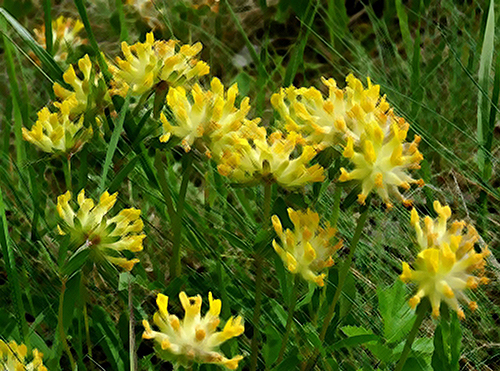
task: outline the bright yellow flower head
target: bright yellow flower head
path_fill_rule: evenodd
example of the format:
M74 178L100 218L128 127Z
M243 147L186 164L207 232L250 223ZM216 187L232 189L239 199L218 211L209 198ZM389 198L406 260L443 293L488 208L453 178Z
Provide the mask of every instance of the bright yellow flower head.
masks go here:
M161 81L165 81L170 85L176 86L195 78L208 74L209 68L207 64L194 58L202 49L201 42L194 45L180 45L174 40L165 41L161 40L155 41L152 33L148 33L144 43L139 42L130 46L125 42L122 43L122 49L125 59L116 57L117 67L110 66L110 71L113 75L115 87L113 93L124 96L130 90L133 95L141 95L148 91Z
M58 19L52 22L52 32L53 52L54 60L58 62L62 62L66 60L68 55L68 52L75 49L80 46L86 44L88 41L77 36L84 27L83 23L79 20L76 20L69 17L60 16ZM35 29L34 32L38 43L46 48L45 25L42 25L40 29Z
M157 350L163 359L185 365L192 362L218 364L232 370L238 369L238 362L244 358L240 355L228 359L218 351L219 345L231 338L241 335L244 331L243 321L241 317L231 318L227 321L222 331L216 332L218 326L220 322L219 316L221 309L221 301L213 298L212 293L209 293L209 310L204 317L200 316L202 300L200 295L188 298L185 292L181 292L179 297L186 316L181 320L175 315L168 313L168 297L159 293L157 299L158 311L154 315L153 320L160 331L153 331L148 321L143 319L144 332L143 339L154 339L158 345Z
M188 92L182 87L171 87L167 96L167 103L172 113L173 118L169 121L163 113L160 118L163 124L163 130L164 134L160 137L160 141L165 142L172 136L182 139L181 144L185 151L189 151L196 140L203 138L204 143L201 144L208 153L216 152L217 158L220 153L222 144L226 135L239 129L242 123L250 109L249 98L245 97L241 102L239 109L235 105L235 101L238 95L238 88L236 83L226 90L218 78L214 78L211 83L211 90L204 90L197 83Z
M66 100L73 97L77 103L71 110L72 115L77 115L82 113L95 107L98 99L97 97L99 88L99 79L101 78L101 74L96 72L88 55L86 55L78 61L78 67L84 79L80 79L77 75L72 65L70 65L63 75L63 80L73 88L70 90L66 89L56 82L53 86L54 94L61 100ZM59 108L62 103L55 102L54 105ZM103 97L108 101L110 101L109 95Z
M417 257L413 271L407 263L403 261L403 272L400 277L405 282L416 282L418 286L417 294L410 299L410 304L414 309L423 297L428 297L432 306L433 317L438 317L440 305L442 301L446 302L451 309L455 310L460 318L464 318L464 314L458 302L459 298L468 303L469 309L474 310L478 305L474 302L469 300L463 291L467 288L475 288L480 284L488 283L488 278L473 275L472 272L483 269L485 262L484 258L490 253L487 247L483 248L479 253L475 251L474 244L480 239L474 227L463 222L455 222L447 227L447 222L451 215L451 209L447 206L443 206L436 200L433 206L439 217L435 221L428 217L424 218L424 229L422 230L417 212L413 208L411 216L411 223L416 228L417 242L421 250ZM466 226L467 233L463 232Z
M305 280L315 283L319 286L324 286L324 281L325 273L318 274L318 272L333 265L334 262L331 256L342 246L342 241L335 244L331 243L336 231L333 227L332 229L327 222L325 228L319 227L319 215L308 209L307 212L295 211L289 207L288 214L294 226L294 231L288 229L284 231L280 220L275 214L272 218L272 223L277 234L281 241L281 245L273 239L273 247L283 261L285 265L292 274L301 274Z
M0 339L0 370L5 371L19 371L23 370L30 371L47 371L47 368L42 363L43 354L36 349L32 353L33 356L31 362L28 363L27 357L28 351L26 345L22 344L19 345L14 341L6 343Z
M128 260L122 256L122 251L126 250L137 253L143 249L143 223L140 217L141 211L135 208L123 209L116 216L109 218L107 214L116 202L117 192L111 195L107 192L103 193L98 204L94 204L93 200L85 197L85 192L83 189L77 196L78 209L74 210L70 203L73 195L69 191L57 198L57 211L62 220L58 227L60 235L69 234L75 242L90 249L90 255L96 262L104 259L129 271L140 260L136 259Z
M351 74L346 79L347 85L344 90L339 89L333 79L322 78L322 82L328 89L328 97L324 98L321 92L314 88L296 88L292 86L282 89L271 97L271 103L280 116L287 130L301 133L308 143L316 144L323 148L333 146L343 142L348 136L358 140L366 124L377 120L378 116L390 109L384 97L379 96L380 89L379 85L372 85L368 78L368 88L364 89L362 83Z
M73 154L79 151L84 144L91 138L93 132L91 127L85 128L83 125L83 116L78 120L71 119L71 112L78 104L74 97L70 97L59 104L60 113L51 113L47 107L44 108L38 112L38 119L30 130L22 128L23 138L35 145L45 152L51 153L62 152L66 154Z
M356 140L349 136L342 155L350 160L354 169L350 172L342 168L339 180L343 182L352 180L361 182L361 192L358 196L358 200L362 205L369 194L373 189L390 206L390 197L394 196L403 202L407 202L401 194L398 188L409 189L412 182L423 186L423 181L414 179L407 173L408 169L418 169L423 158L417 147L421 137L416 136L412 143L405 142L409 125L401 118L396 118L390 110L379 120L366 124L359 140Z
M220 174L226 176L239 183L252 184L262 180L266 182L273 181L285 188L294 188L303 186L309 183L324 181L323 168L317 164L308 167L309 163L315 156L317 152L313 146L305 145L303 137L296 133L292 132L286 135L278 131L267 136L265 127L260 127L254 122L246 122L239 131L240 135L233 135L228 145L224 147L223 154L219 161L218 169Z

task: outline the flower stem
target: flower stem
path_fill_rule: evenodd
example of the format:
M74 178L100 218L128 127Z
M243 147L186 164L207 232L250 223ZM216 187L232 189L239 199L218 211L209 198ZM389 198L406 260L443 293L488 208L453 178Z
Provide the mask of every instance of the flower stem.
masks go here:
M403 351L394 371L400 371L402 370L411 350L412 345L424 318L427 314L430 307L430 304L427 298L424 298L417 308L416 312L417 316L413 325L413 326L408 335Z
M254 255L254 265L256 272L256 281L255 304L252 323L254 328L253 337L251 343L251 355L250 370L255 371L257 367L259 348L258 350L259 330L259 323L261 311L262 297L263 271L263 266L264 260L262 255L258 251ZM263 221L262 222L264 229L268 228L270 224L271 197L272 193L272 183L266 182L264 186Z
M192 165L193 159L191 154L187 154L188 158L187 162L182 179L176 210L176 216L174 220L173 231L174 231L173 244L173 254L170 267L172 278L178 278L181 274L181 264L180 245L182 233L182 218L184 207L186 193L190 175L192 169Z
M64 278L62 282L58 312L58 319L59 335L64 348L71 364L71 369L74 370L76 369L76 364L66 339L66 336L64 330L63 319L64 297L66 289L66 278Z
M71 154L68 154L66 157L67 160L66 165L64 168L65 183L66 185L67 190L72 191L72 183L71 164Z
M135 350L136 346L135 341L135 330L134 332L135 325L135 321L133 304L132 279L132 275L129 271L128 276L129 281L128 284L128 296L129 318L129 349L130 367L130 371L134 371L137 370L137 359Z
M366 222L370 205L371 197L369 196L366 201L361 214L358 220L354 235L351 241L349 254L347 258L339 272L339 277L336 290L323 324L320 334L320 341L323 342L324 340L330 323L333 318L335 312L335 308L340 298L345 281L350 270L350 268L354 255L356 249ZM305 367L306 370L311 370L314 365L319 354L319 350L317 349Z
M157 150L155 158L155 165L157 172L159 183L171 222L173 233L173 255L170 261L170 273L172 278L179 277L181 273L180 254L180 246L182 231L182 217L189 178L192 168L192 163L193 159L191 154L188 154L188 160L184 172L179 193L179 197L175 208L170 188L167 181L162 163L163 162L161 152Z
M297 273L294 278L292 293L290 297L290 301L287 320L285 328L285 333L282 340L282 344L279 353L276 363L279 364L282 360L285 352L293 321L295 309L297 301L298 290L299 282L299 276Z

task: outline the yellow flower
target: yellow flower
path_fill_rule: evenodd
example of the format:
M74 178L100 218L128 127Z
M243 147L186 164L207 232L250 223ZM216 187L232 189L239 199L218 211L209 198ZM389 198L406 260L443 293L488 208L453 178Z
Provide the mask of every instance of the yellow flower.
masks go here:
M477 308L477 304L469 300L463 291L467 288L474 289L480 284L485 284L489 281L486 277L476 276L471 273L477 270L483 270L485 263L484 258L490 253L487 247L483 248L480 253L475 251L474 244L479 240L479 236L474 227L462 221L456 221L447 227L447 222L451 215L451 209L447 206L443 206L436 200L433 206L439 217L435 221L428 217L424 218L424 229L422 230L417 212L413 209L411 215L411 223L416 230L417 238L417 243L421 250L417 257L413 271L407 263L403 261L403 272L400 277L405 282L416 282L418 286L417 294L409 300L410 305L414 309L423 297L428 297L431 303L433 316L437 318L439 314L440 303L444 300L451 309L455 310L460 318L465 318L464 313L458 302L459 299L468 303L469 308L473 310ZM463 232L466 226L467 233Z
M211 89L205 91L196 83L188 93L183 87L171 87L167 96L167 102L173 116L170 122L162 112L160 119L163 124L163 130L164 134L160 137L160 141L165 142L169 140L172 135L181 139L181 144L187 153L197 139L204 139L201 145L205 151L211 154L215 150L218 155L225 136L229 133L238 130L250 109L249 98L245 97L241 102L239 108L235 107L235 101L238 95L238 89L237 84L232 85L226 92L219 79L213 78L211 84ZM210 152L207 147L212 148Z
M70 90L66 89L56 82L53 86L54 93L59 99L63 101L73 97L77 103L71 110L72 115L77 115L93 108L97 105L97 101L100 99L99 95L103 95L104 100L110 104L110 98L103 92L99 92L99 79L101 78L101 74L96 72L88 55L86 55L78 61L78 67L84 78L80 79L77 75L72 65L70 65L63 75L63 80L73 88ZM59 108L62 103L56 102L53 104Z
M303 137L296 133L292 132L286 135L278 131L267 136L265 127L260 127L254 122L245 122L240 131L228 139L229 143L223 148L223 152L219 161L218 170L221 175L227 176L237 183L252 184L260 181L275 182L285 188L293 188L300 187L313 182L319 182L324 180L323 168L317 164L308 167L309 162L314 158L317 152L313 146L305 145Z
M23 138L40 148L42 150L49 153L62 152L68 154L73 154L79 151L84 144L91 138L93 132L91 127L87 128L83 126L83 116L78 120L74 120L70 117L72 111L78 104L74 97L70 97L59 104L60 113L51 113L48 108L44 108L38 112L38 119L31 129L22 128Z
M27 358L28 350L25 344L18 345L14 340L8 343L6 343L0 339L0 369L6 371L18 371L22 370L33 371L47 371L47 368L42 363L43 354L36 349L32 353L33 356L31 362L28 363Z
M354 168L350 173L341 167L341 174L339 181L343 182L353 180L361 182L361 192L358 196L358 201L363 205L369 193L373 190L391 207L390 196L394 196L405 203L409 203L400 192L398 188L409 189L412 182L422 186L424 181L414 179L407 173L407 169L418 169L423 158L417 147L421 137L416 136L413 142L409 143L405 142L409 125L401 118L396 118L390 110L379 120L366 124L359 140L356 140L349 136L342 155L350 160Z
M89 248L91 257L96 261L106 260L125 269L130 271L139 260L135 259L128 260L122 256L122 251L127 250L137 253L143 249L143 240L146 236L142 234L143 223L140 217L141 211L135 208L123 209L116 216L109 218L107 214L116 202L117 192L111 195L107 192L103 193L98 204L94 205L93 200L85 197L85 193L83 189L77 196L78 209L74 210L70 203L73 195L69 191L57 198L57 211L62 220L58 227L60 235L70 234L72 240L84 248Z
M88 41L77 36L84 27L82 22L69 17L60 16L58 19L52 22L52 34L53 52L54 60L58 62L62 62L66 60L69 52L86 43ZM42 25L40 29L35 29L34 32L37 40L39 44L46 48L45 25Z
M122 49L125 59L116 58L117 67L110 65L110 71L115 78L113 94L125 96L129 90L134 95L141 95L148 91L161 81L165 81L169 84L176 86L195 78L208 74L209 68L207 64L194 58L202 49L201 42L194 45L184 45L178 46L178 42L173 40L165 41L155 41L152 33L148 33L144 43L139 43L129 46L126 42L122 42Z
M244 358L240 355L228 359L218 351L219 345L231 338L241 335L244 329L241 317L231 318L227 321L222 331L215 332L220 322L219 316L221 309L221 301L213 298L212 293L209 293L209 310L204 317L200 315L202 300L200 295L188 298L185 292L181 292L179 297L186 316L181 320L175 315L168 313L168 297L158 293L157 300L159 311L155 313L153 319L160 331L153 331L148 321L143 319L144 332L143 339L154 339L158 345L157 350L163 359L185 365L192 362L201 363L210 363L224 366L229 369L234 370L238 368L238 362Z
M359 139L365 125L375 120L390 108L384 98L379 95L380 89L379 85L372 85L368 78L368 88L364 89L362 83L351 74L346 79L347 85L344 90L339 89L333 79L322 78L322 82L329 89L328 97L324 98L320 91L314 88L296 88L292 86L282 89L271 97L271 103L280 116L284 126L287 130L301 133L308 143L318 145L322 148L333 146L343 142L348 137Z
M294 226L294 231L288 229L284 231L280 220L275 214L272 218L272 224L281 242L281 246L273 239L273 247L283 261L285 265L292 274L301 274L305 280L316 283L319 287L324 285L325 273L318 274L318 272L333 265L334 262L331 256L343 245L341 241L336 244L332 244L332 240L336 232L336 229L330 227L327 222L325 228L319 227L319 215L308 209L307 212L295 211L288 207L288 214Z

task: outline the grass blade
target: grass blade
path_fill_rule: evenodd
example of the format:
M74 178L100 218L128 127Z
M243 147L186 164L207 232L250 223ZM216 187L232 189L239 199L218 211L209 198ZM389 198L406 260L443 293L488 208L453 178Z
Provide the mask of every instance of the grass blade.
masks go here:
M114 128L110 141L106 155L105 162L103 166L103 171L99 186L99 194L102 194L105 188L106 181L109 170L112 163L112 160L117 147L118 141L123 130L123 126L128 109L130 101L130 96L127 97L121 109L120 116L117 123Z
M2 24L2 31L5 35L7 29L7 25L16 31L28 48L30 48L40 60L43 64L45 73L53 80L67 87L67 85L62 78L63 71L59 65L54 60L51 55L36 42L28 31L13 17L3 8L0 8L0 20Z
M25 318L25 312L23 303L21 290L17 273L15 268L14 253L10 241L8 229L2 190L0 189L0 244L3 258L8 277L11 296L15 306L15 313L21 335L25 341L28 341L28 327Z
M492 138L487 139L494 134L489 128L488 101L488 97L484 97L488 90L494 50L495 17L494 12L494 1L491 0L488 13L480 60L478 82L481 89L478 95L477 132L477 136L480 148L479 148L477 161L479 169L483 176L483 180L487 181L491 175L491 169L489 172L487 164L490 162L490 149L486 148L486 142Z
M45 35L46 52L53 56L53 36L52 27L51 4L51 0L44 0L43 6L44 10Z

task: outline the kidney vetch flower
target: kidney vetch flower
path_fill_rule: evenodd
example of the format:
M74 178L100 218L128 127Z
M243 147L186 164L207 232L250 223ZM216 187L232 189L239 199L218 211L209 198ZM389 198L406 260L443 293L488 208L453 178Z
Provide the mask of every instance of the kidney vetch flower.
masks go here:
M485 263L484 258L490 253L487 247L482 248L480 252L476 252L474 246L479 239L479 235L473 226L467 224L463 221L456 221L447 227L447 222L451 215L451 209L447 206L443 206L436 200L433 207L438 214L438 218L434 220L427 216L424 220L424 229L421 228L419 217L414 208L411 214L411 224L415 227L417 238L417 243L421 250L414 265L414 269L411 269L407 262L403 262L403 272L400 277L405 282L414 282L418 284L417 294L410 299L409 303L412 308L416 307L423 297L428 297L431 303L433 316L438 318L440 305L443 301L463 319L465 315L458 302L459 299L465 301L471 310L477 309L477 302L470 301L463 291L467 288L474 289L480 284L488 283L488 278L481 276ZM475 270L479 272L477 276L472 274ZM465 227L468 233L463 232Z
M315 283L319 286L324 286L325 273L318 274L318 272L333 265L334 262L331 256L342 246L342 241L334 244L332 240L336 232L327 222L324 228L319 226L320 219L318 214L308 209L306 212L298 211L288 208L288 214L294 226L294 230L287 229L284 231L280 220L277 215L273 215L272 222L274 228L281 242L281 246L273 239L273 246L275 250L281 258L290 272L294 274L300 274L306 280Z
M18 371L22 370L33 371L47 371L47 368L42 363L43 354L36 349L33 350L32 355L31 362L28 362L28 350L25 344L18 345L14 340L6 343L0 339L0 370L11 371Z
M218 364L224 366L229 369L234 370L238 368L238 362L244 358L240 355L228 359L218 351L219 345L231 338L241 335L244 329L241 317L231 318L227 321L222 331L215 332L220 322L219 316L221 309L221 301L213 298L212 293L209 293L209 310L203 318L200 313L202 301L201 296L187 297L186 292L180 292L179 297L186 316L181 320L168 312L168 297L159 293L156 300L159 310L154 315L153 320L160 331L153 331L148 321L143 319L144 332L143 339L154 339L157 344L157 351L161 357L167 361L178 362L183 365L187 365L191 362Z
M97 262L104 259L129 271L133 268L134 264L139 262L139 258L129 260L122 256L122 251L126 250L137 253L143 249L143 240L146 236L142 233L143 223L140 217L141 210L133 208L123 209L115 216L109 219L106 215L115 204L118 193L110 195L107 191L103 193L98 204L94 204L93 200L85 197L85 190L82 190L77 196L78 210L74 210L70 203L73 195L69 191L57 198L57 211L62 220L58 226L59 233L63 235L69 234L72 240L84 248L89 248L91 258Z

